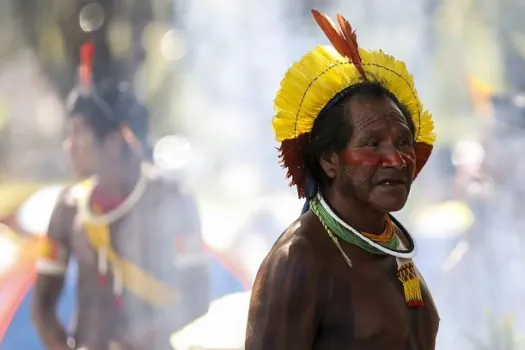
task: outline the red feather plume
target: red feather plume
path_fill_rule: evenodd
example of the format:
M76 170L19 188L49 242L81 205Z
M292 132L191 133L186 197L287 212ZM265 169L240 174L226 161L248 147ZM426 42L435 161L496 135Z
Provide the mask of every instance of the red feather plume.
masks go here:
M92 81L92 70L95 53L95 44L90 41L83 44L80 49L80 83L84 88L89 89L91 85Z
M361 58L358 51L357 37L349 22L341 15L337 15L337 19L339 24L339 29L330 17L314 9L311 11L314 18L329 40L337 51L355 65L362 77L366 79L366 75L363 67Z
M304 133L293 139L284 140L279 147L281 164L283 167L287 169L287 177L290 181L289 186L296 186L298 192L299 198L305 197L305 189L307 177L308 174L304 164L303 152L309 141L310 133Z
M424 166L427 162L432 152L433 148L433 146L429 144L422 142L416 142L414 146L416 159L416 165L414 179L417 177Z

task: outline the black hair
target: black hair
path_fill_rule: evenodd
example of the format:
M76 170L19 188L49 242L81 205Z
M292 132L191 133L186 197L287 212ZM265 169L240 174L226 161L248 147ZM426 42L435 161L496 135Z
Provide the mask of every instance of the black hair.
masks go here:
M149 116L147 108L138 101L135 95L127 86L111 85L99 89L95 88L88 94L81 94L78 90L74 90L70 99L68 109L71 116L79 116L83 118L92 129L97 139L102 140L110 134L120 129L122 124L126 124L131 130L139 141L144 143L147 139L149 124Z
M308 144L303 155L303 160L309 176L307 183L308 187L317 186L326 186L330 185L330 179L326 174L319 162L320 158L327 152L334 152L339 153L343 151L348 144L353 132L353 126L345 116L345 103L351 98L358 95L376 98L388 97L393 100L406 118L413 135L415 134L415 127L408 109L397 100L397 98L378 82L363 82L349 87L338 94L325 106L316 119L313 126ZM315 191L315 189L308 188L305 192ZM312 195L307 192L307 197Z

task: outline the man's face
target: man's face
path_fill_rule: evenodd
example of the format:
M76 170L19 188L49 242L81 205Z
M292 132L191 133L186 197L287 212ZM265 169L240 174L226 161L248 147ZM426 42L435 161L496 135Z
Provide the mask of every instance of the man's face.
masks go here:
M67 131L67 136L64 143L64 147L71 157L76 175L80 177L87 177L93 174L95 153L95 139L92 130L81 116L73 116L69 123Z
M415 158L413 136L406 118L401 111L389 97L380 98L357 95L350 99L345 106L348 120L353 126L353 132L347 147L338 157L338 168L334 173L333 184L342 196L379 211L388 212L398 211L405 205L415 173Z

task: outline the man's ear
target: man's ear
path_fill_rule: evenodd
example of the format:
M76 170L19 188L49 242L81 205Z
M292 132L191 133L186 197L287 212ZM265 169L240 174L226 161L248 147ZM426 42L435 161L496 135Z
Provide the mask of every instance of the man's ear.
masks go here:
M330 179L334 179L339 172L339 170L341 166L340 158L335 152L331 151L322 154L319 160L319 162L321 166L326 174Z

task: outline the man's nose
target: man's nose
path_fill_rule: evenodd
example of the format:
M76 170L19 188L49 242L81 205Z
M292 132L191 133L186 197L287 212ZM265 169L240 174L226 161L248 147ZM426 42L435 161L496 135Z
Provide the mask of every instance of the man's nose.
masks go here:
M381 165L384 167L395 168L400 169L406 167L406 162L397 148L393 145L388 145L382 150L382 154Z

